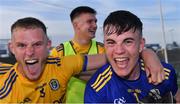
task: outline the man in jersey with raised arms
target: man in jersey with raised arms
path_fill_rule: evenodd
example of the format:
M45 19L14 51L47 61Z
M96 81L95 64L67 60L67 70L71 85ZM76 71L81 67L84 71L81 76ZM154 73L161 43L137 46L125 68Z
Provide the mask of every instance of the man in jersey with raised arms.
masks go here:
M12 35L11 36L11 41L9 45L11 51L15 56L17 63L7 72L0 75L0 103L54 103L58 103L63 102L64 96L66 89L67 83L72 75L78 74L82 71L86 71L86 69L93 69L98 67L105 63L105 58L103 55L93 56L80 56L82 55L64 57L60 58L48 56L49 52L49 48L51 47L51 42L47 36L46 27L42 22L35 18L29 17L27 18L23 18L18 20L12 25L11 30ZM96 62L93 60L103 59Z
M16 21L11 27L11 40L9 44L10 50L15 56L17 63L8 71L0 75L0 103L27 103L25 102L32 103L60 103L64 101L64 97L68 81L69 81L70 77L81 72L82 71L86 71L86 69L95 69L99 67L104 64L105 64L106 60L104 55L83 56L81 55L61 57L63 58L48 56L49 52L49 48L51 47L51 42L47 36L46 27L42 22L35 18L27 17L28 18L23 18ZM160 78L163 71L156 70Z

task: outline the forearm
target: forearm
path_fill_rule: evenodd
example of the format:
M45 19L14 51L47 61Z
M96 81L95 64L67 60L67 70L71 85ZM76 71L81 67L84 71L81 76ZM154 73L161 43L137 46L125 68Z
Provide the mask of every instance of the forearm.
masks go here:
M87 69L90 70L91 70L99 68L104 65L107 61L105 54L98 54L94 55L88 55L87 58L88 56L88 60Z
M164 73L163 66L162 66L160 61L158 57L155 52L150 49L144 49L141 54L141 56L143 59L144 60L146 73L148 77L150 83L157 84L163 81L164 79Z
M157 55L153 50L147 48L143 49L143 51L141 53L141 57L145 60L147 60L147 62L152 62L153 61L161 63L160 62L160 61Z

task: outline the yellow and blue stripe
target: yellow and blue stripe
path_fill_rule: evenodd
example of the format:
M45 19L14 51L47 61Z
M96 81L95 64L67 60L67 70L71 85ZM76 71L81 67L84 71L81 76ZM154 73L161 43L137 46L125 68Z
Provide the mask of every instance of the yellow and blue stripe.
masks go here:
M9 76L8 77L4 83L3 87L0 89L0 99L2 99L8 95L12 89L14 82L15 82L18 75L16 73L14 69L13 68L10 72Z
M102 71L101 75L100 73L94 83L90 86L97 92L102 89L111 78L112 76L111 66L107 66L109 67L105 69L103 73Z
M58 57L48 57L46 63L49 64L57 64L57 66L58 66L62 65L60 63L61 59Z
M4 74L10 70L12 66L0 66L0 75L3 74Z

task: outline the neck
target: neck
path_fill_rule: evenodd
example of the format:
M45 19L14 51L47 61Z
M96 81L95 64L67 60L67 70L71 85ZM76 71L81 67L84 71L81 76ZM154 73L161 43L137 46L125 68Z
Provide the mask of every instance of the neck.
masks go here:
M137 80L139 78L140 74L140 67L138 62L137 62L131 73L127 76L126 75L125 79L132 80Z
M76 34L73 39L73 41L79 44L80 45L89 45L91 42L91 40L82 38L77 36Z

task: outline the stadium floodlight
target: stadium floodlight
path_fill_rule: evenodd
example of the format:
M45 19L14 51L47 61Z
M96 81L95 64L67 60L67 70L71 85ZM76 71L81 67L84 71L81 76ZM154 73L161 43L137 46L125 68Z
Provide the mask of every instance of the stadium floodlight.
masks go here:
M162 33L163 37L163 42L164 46L163 44L164 50L164 52L165 62L168 63L168 59L166 45L166 39L165 35L164 22L162 10L161 0L159 0L160 16L161 23L162 29L162 31L163 35Z

